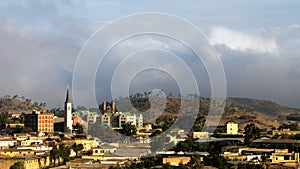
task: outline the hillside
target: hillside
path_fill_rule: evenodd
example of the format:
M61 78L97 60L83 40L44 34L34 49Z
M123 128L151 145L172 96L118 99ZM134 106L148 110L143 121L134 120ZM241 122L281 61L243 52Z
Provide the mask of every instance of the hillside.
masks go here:
M279 117L277 116L285 116L289 114L298 113L300 113L300 109L290 108L271 101L266 100L262 100L246 98L229 98L228 100L227 98L227 103L233 103L237 105L248 107L252 109L253 111L262 113L267 115Z
M291 114L300 114L300 109L290 108L271 101L254 99L244 98L228 98L227 101L226 105L226 110L223 117L222 122L225 123L225 122L230 120L235 121L239 123L247 123L251 122L255 123L259 126L264 127L270 127L274 126L278 127L281 123L289 122L285 119Z
M241 124L246 124L251 122L256 124L261 127L266 127L279 126L280 123L287 122L285 118L291 114L300 114L300 109L290 108L271 101L255 99L245 98L227 98L226 104L223 116L220 122L212 125L223 125L229 121L233 121L237 122ZM117 105L123 109L120 111L138 112L142 112L148 121L149 122L163 123L164 122L172 122L177 116L180 109L180 99L176 98L168 98L165 109L161 111L162 107L164 107L166 100L159 98L154 99L153 107L151 107L151 112L149 112L150 104L147 98L130 98L130 103L134 106L132 107L128 106L128 99L121 99L116 101ZM210 99L201 99L199 111L199 116L207 116L210 104Z
M30 112L33 110L39 110L44 109L45 105L45 103L38 103L36 102L32 103L30 99L25 99L23 100L15 98L0 98L0 113L7 112L11 114L14 113Z

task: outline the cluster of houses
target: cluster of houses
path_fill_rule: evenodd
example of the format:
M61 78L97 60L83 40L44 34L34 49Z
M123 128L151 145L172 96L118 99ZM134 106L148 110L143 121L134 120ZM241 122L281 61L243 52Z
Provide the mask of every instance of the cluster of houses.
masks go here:
M232 143L232 146L226 146L222 147L222 152L220 155L227 159L231 164L243 164L247 163L254 164L261 164L264 158L266 164L270 168L298 168L300 160L299 155L300 140L280 138L282 136L289 135L293 135L300 134L300 131L292 131L288 128L284 128L279 130L274 129L267 132L262 130L261 137L256 139L252 141L250 145L246 146L243 144L244 140L244 133L239 128L239 124L232 122L227 122L219 134L223 136L217 138L213 137L213 133L205 132L193 132L193 137L197 143L202 144L215 142L224 143Z
M88 150L99 145L98 141L94 139L85 137L77 138L74 136L70 137L70 136L63 133L53 133L45 135L44 133L36 133L34 132L30 134L26 133L17 133L12 136L4 135L6 136L0 136L0 168L3 169L10 168L14 163L19 162L23 162L25 169L35 169L48 167L52 164L50 154L50 152L52 149L60 144L70 145L77 144L83 144L83 150ZM76 152L71 151L70 157L75 157Z
M209 155L209 152L178 152L165 150L153 152L150 145L151 138L146 131L141 130L139 134L149 138L148 142L131 141L125 143L120 142L104 143L100 139L85 135L60 132L32 132L31 134L17 133L11 136L5 135L0 136L0 168L7 169L16 162L22 162L26 169L48 168L102 168L108 168L111 166L129 166L133 161L138 162L142 157L155 154L163 157L163 163L178 166L182 164L187 164L191 159L192 155L197 154L201 156L202 161L204 157ZM203 144L220 142L221 143L228 142L241 144L232 144L232 146L224 146L220 155L227 159L231 163L235 165L241 163L245 163L260 164L263 158L266 157L266 162L270 168L298 168L300 159L299 159L299 151L294 148L300 146L300 140L282 139L276 139L272 138L273 134L279 135L289 133L288 128L281 131L274 130L273 132L269 132L271 136L265 135L258 139L252 141L253 145L245 146L243 143L244 139L237 123L232 122L228 122L223 130L222 137L214 137L214 133L206 131L189 133L182 130L175 130L166 136L166 142L174 146L179 142L184 140L188 137L193 137L194 142L198 144ZM70 156L75 158L65 164L57 167L53 166L53 162L51 159L51 149L62 144L72 147L75 144L82 144L83 148L80 152L80 156L76 156L76 152L72 150ZM151 126L147 125L147 131L152 131ZM289 134L295 134L293 130ZM60 160L55 163L60 164Z

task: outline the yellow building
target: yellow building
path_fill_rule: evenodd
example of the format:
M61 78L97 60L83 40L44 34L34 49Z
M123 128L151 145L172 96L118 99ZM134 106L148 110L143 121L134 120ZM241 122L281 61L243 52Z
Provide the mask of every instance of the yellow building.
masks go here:
M73 140L62 140L62 143L65 144L66 144L70 146L74 144L82 144L83 146L83 151L91 150L92 148L97 147L97 142L95 140L83 139L77 139Z
M114 153L116 152L116 148L114 147L106 146L101 147L93 148L93 152L92 155L95 156L103 156L105 152L106 153Z
M179 166L179 164L187 165L186 164L192 159L189 157L166 157L168 158L163 158L163 164L167 164L168 163L173 166Z
M8 169L13 165L18 162L19 162L23 163L24 167L24 169L36 169L45 168L49 166L50 164L50 157L48 156L44 156L46 157L32 157L12 158L4 158L0 159L0 168L3 169Z
M35 155L35 151L34 151L30 149L21 149L23 150L17 149L9 149L5 150L0 150L0 154L3 155L11 157L24 157L33 156Z
M289 153L288 149L275 149L275 152L273 153L272 154L269 159L270 159L271 164L283 164L287 166L295 167L299 162L299 153L295 153L293 152Z
M228 122L226 125L227 130L227 134L238 134L238 128L239 130L238 125L239 124L232 122Z
M14 134L14 139L18 141L22 141L26 140L31 136L29 134L25 133L17 133L19 134Z
M208 136L208 132L193 132L193 138L207 138Z

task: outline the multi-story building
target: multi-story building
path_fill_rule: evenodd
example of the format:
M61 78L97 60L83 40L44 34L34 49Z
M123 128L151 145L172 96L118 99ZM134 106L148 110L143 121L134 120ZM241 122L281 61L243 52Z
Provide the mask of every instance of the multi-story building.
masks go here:
M123 127L121 126L127 122L127 118L125 114L121 113L115 113L111 115L110 122L112 128L121 128Z
M137 127L138 128L142 128L143 126L143 117L141 113L139 116L136 116L136 114L130 115L129 113L126 117L126 121L127 119L126 123L128 122Z
M35 132L54 132L53 118L54 114L50 113L35 111L33 111L32 114L26 114L25 117L25 127L29 127L30 128Z
M138 128L142 128L143 126L143 117L141 113L138 117L136 114L131 115L130 113L115 112L117 113L104 113L101 118L101 122L102 126L106 127L110 127L114 129L118 129L122 128L122 125L126 123L130 123Z

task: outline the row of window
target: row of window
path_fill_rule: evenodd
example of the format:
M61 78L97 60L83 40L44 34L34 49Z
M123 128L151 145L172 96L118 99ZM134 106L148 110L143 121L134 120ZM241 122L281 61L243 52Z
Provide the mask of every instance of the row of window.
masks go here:
M49 123L47 122L52 123L53 123L53 120L40 120L37 122L42 123Z
M53 119L53 116L48 116L50 115L47 116L43 115L45 116L41 115L43 116L38 116L39 119Z

